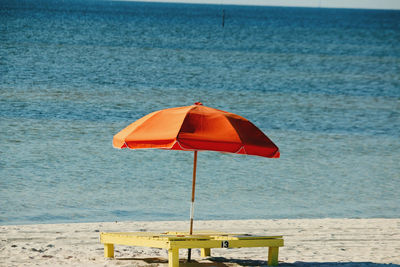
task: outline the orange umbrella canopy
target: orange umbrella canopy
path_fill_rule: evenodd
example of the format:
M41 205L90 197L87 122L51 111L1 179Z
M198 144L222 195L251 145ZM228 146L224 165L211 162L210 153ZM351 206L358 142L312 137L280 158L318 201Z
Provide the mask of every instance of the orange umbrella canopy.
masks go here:
M207 150L232 153L254 155L272 158L278 158L280 155L278 147L260 130L248 120L238 115L224 111L204 106L199 102L189 106L172 108L156 111L145 116L134 122L114 136L113 141L113 146L117 148L128 148L135 149L152 148L196 151Z

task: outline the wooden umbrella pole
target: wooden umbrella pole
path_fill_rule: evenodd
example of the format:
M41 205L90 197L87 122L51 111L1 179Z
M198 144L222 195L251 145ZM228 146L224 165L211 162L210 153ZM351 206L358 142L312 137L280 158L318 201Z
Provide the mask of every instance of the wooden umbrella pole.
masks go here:
M192 235L193 233L193 225L194 209L195 193L196 177L197 159L197 151L194 151L194 158L193 171L192 190L191 206L190 215L190 229L189 234ZM190 263L191 257L191 250L189 247L188 252L188 260Z
M194 159L193 172L192 189L191 207L190 222L190 234L194 233L193 232L193 223L194 209L195 193L196 177L197 159L197 151L194 151Z

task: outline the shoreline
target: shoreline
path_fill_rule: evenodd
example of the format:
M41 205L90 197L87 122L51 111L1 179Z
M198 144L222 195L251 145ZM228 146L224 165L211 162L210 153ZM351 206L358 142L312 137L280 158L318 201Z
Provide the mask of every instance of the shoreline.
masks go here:
M194 230L214 230L227 232L269 235L283 235L286 245L279 250L279 264L285 266L400 266L400 218L390 219L288 219L266 220L220 220L194 221ZM176 231L188 231L189 221L131 221L129 222L109 222L49 224L13 225L0 225L0 266L26 266L30 265L45 266L168 266L167 261L168 257L166 250L144 247L115 246L115 259L105 259L103 255L103 246L99 240L100 232L146 231L151 232ZM210 259L201 259L199 250L193 249L192 258L203 266L261 266L266 265L267 248L242 248L240 249L214 249ZM181 259L185 258L186 251L180 249ZM190 264L181 264L181 266L194 266Z

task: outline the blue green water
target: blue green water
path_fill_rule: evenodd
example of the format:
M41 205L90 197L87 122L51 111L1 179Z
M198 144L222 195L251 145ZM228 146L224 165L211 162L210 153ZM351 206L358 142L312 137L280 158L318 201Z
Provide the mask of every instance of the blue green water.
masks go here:
M150 112L169 107L190 105L199 100L208 106L233 112L246 117L259 127L281 148L281 159L274 159L207 152L199 153L195 219L256 219L347 217L356 218L384 217L399 218L400 209L400 11L393 11L194 5L100 1L53 1L49 0L29 1L0 0L0 224L106 221L141 220L184 220L189 217L193 155L189 152L153 150L133 151L113 149L112 136L132 122ZM222 28L222 12L225 8L225 24Z

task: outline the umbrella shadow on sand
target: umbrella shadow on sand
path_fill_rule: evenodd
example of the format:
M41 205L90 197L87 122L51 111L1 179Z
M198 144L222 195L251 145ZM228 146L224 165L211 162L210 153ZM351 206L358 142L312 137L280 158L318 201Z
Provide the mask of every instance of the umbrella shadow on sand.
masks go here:
M195 267L193 266L205 267L216 266L220 267L227 266L237 266L237 262L236 264L228 259L226 259L226 262L222 261L215 261L215 262L211 259L203 260L199 262L199 261L192 259L190 263L185 260L180 260L179 266L184 267ZM138 262L143 262L144 266L167 266L168 264L168 259L164 258L155 257L147 258L140 258L136 257L134 258L115 258L115 260ZM252 265L254 266L259 266L261 265ZM141 266L143 265L138 265Z
M394 264L387 264L367 262L301 262L289 263L279 262L278 266L283 267L304 267L308 266L315 267L319 266L324 267L400 267L400 265ZM199 267L202 266L268 266L268 262L261 260L237 259L230 259L222 257L214 257L206 259L213 262L209 265L198 264ZM186 265L191 266L193 265ZM181 266L187 266L183 265Z
M183 260L180 261L180 266L183 267L209 267L213 266L217 267L221 267L246 266L268 266L268 262L261 260L235 259L220 257L211 257L200 261L192 260L190 263ZM279 262L278 266L283 267L304 267L308 266L315 267L378 267L400 267L400 265L396 264L389 264L366 262L301 262L289 263ZM168 259L155 257L149 258L136 258L117 258L114 260L123 260L139 262L144 262L148 266L167 266L168 262Z
M294 263L280 263L279 266L286 267L304 267L308 266L315 267L367 267L400 267L400 265L396 264L372 263L374 262L296 262Z

